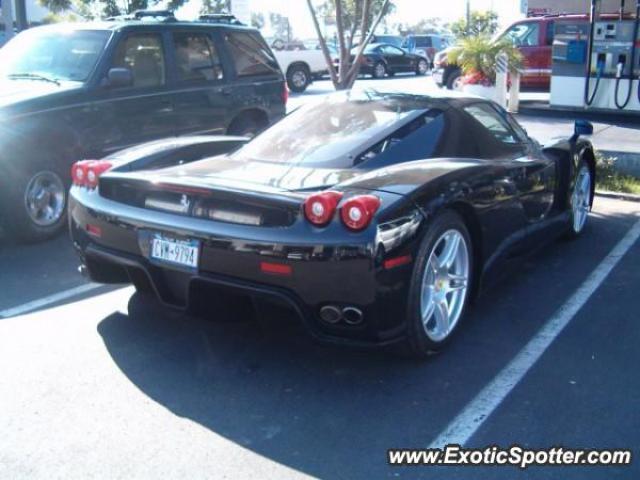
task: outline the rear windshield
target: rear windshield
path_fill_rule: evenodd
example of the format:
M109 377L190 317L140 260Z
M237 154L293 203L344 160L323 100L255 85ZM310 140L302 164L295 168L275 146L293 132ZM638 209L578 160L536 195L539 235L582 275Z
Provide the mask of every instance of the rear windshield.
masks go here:
M307 105L295 111L251 141L233 155L238 159L327 168L350 168L360 161L359 155L377 139L382 139L430 108L425 101L402 98L377 96L372 99L361 93L349 92L331 96L321 102Z

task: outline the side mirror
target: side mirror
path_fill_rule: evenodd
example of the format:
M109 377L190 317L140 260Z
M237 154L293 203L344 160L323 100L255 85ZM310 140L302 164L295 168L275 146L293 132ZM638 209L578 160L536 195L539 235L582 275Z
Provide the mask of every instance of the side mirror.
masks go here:
M589 121L583 120L576 120L574 128L574 135L576 138L583 135L593 135L593 125Z
M106 81L106 86L111 88L115 88L128 87L133 86L133 75L130 69L126 68L112 68L108 71Z

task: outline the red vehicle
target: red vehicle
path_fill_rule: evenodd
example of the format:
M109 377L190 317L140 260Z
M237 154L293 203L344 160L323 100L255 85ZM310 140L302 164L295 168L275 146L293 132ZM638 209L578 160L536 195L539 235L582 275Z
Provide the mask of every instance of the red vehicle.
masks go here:
M552 59L552 50L555 22L562 20L570 20L583 19L587 23L589 15L555 15L529 18L515 22L496 38L498 39L509 38L518 47L524 58L524 70L521 79L521 88L548 91L550 86ZM450 89L456 89L461 79L461 71L457 65L449 65L447 61L447 54L450 48L437 54L434 61L434 79L439 86L445 86ZM613 15L602 15L601 19L618 18Z

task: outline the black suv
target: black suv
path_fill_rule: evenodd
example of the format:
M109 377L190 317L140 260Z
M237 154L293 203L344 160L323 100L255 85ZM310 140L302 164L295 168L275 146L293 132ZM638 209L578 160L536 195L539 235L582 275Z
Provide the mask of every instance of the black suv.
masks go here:
M131 17L96 23L38 27L21 33L0 50L0 213L7 232L25 240L35 240L49 237L63 225L71 164L77 160L97 158L126 147L159 138L198 134L221 134L252 135L285 115L287 92L283 76L271 51L258 31L224 17L204 16L197 22L178 22L170 13L138 12Z

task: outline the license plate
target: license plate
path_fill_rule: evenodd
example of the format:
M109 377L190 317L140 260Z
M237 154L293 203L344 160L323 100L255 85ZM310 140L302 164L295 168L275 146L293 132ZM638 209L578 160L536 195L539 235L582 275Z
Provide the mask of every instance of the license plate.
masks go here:
M442 84L443 78L443 74L440 72L434 72L433 75L434 82L438 84Z
M159 234L155 234L152 238L150 256L151 258L159 261L191 268L194 269L198 267L199 249L199 242L195 240L181 240L169 238Z

